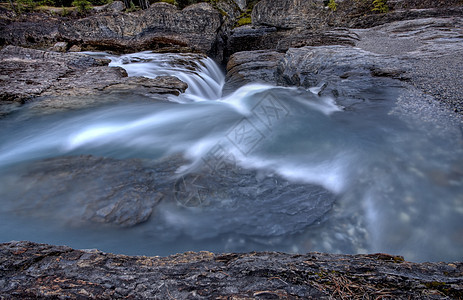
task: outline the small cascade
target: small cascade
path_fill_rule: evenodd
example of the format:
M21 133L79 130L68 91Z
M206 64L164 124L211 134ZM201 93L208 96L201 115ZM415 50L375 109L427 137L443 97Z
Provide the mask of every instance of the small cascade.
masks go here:
M187 83L189 87L179 100L178 97L172 97L172 101L196 101L216 100L221 97L222 89L224 84L225 76L216 63L211 58L193 54L163 54L148 51L144 52L119 56L107 56L111 61L110 66L116 66L124 68L127 72L129 76L142 76L152 78L159 76L174 76Z

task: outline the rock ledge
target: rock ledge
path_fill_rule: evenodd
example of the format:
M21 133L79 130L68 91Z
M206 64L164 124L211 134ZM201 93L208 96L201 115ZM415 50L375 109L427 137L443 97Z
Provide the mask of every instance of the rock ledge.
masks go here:
M297 255L272 252L255 252L244 254L215 254L208 252L190 252L164 257L127 256L104 253L97 250L75 250L69 247L23 242L0 243L0 299L22 298L89 298L104 299L117 298L196 299L330 299L334 298L373 299L381 298L406 299L414 298L441 299L461 298L463 294L463 263L413 263L404 261L402 257L385 254L351 255L312 253Z

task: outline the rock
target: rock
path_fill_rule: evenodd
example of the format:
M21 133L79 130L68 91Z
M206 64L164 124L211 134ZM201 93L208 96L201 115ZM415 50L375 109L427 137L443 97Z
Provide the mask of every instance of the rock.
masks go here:
M248 83L263 83L276 84L275 70L278 63L285 55L282 53L271 51L260 50L256 51L252 51L238 52L231 56L228 62L227 67L226 83L223 89L223 94L225 95Z
M36 13L19 20L6 18L0 22L0 44L34 47L51 47L57 42L67 42L73 45L79 45L85 50L99 49L110 50L117 52L135 52L145 50L200 52L213 56L220 56L223 49L218 46L221 32L227 30L221 26L226 23L226 27L232 27L232 22L223 22L228 18L227 13L223 15L209 4L201 3L191 5L182 10L178 10L175 6L162 2L152 4L149 9L128 13L123 12L123 4L119 0L105 6L99 7L95 14L81 19L73 19ZM228 7L226 3L216 5L218 7ZM234 6L233 10L240 11Z
M287 86L298 86L306 88L323 87L320 94L343 100L342 106L349 107L360 101L367 101L364 96L369 94L368 89L391 86L391 90L401 87L414 94L412 90L418 87L423 94L431 94L437 99L449 105L453 111L459 112L463 111L460 86L455 80L463 76L461 69L463 53L463 40L458 33L463 27L462 17L451 17L449 18L429 18L394 22L368 29L346 29L337 32L338 36L332 39L334 46L307 46L286 50L283 46L279 53L272 51L246 51L233 54L227 67L228 72L225 91L249 82L255 77L258 81ZM262 36L279 35L278 30L269 30L262 35L263 30L255 28L244 28L235 32L243 31L245 36L236 38L252 42L251 33ZM321 44L329 44L329 39L321 39ZM285 39L275 39L274 46ZM302 40L299 36L294 40ZM253 42L260 41L256 37ZM326 31L322 36L327 37ZM287 32L299 30L292 29Z
M113 2L106 5L104 7L103 11L109 13L117 13L122 12L125 8L125 6L123 2L121 1L113 1Z
M230 33L226 50L226 56L228 57L234 53L242 51L265 50L286 51L291 48L307 46L330 45L355 45L359 37L351 30L340 28L323 31L317 31L299 28L287 30L278 30L274 27L256 26L243 26L234 29Z
M166 298L185 299L189 298L230 299L246 298L273 299L281 298L296 299L369 298L386 296L396 299L424 298L457 299L463 297L463 263L413 263L405 261L399 256L384 254L353 255L310 253L301 255L270 252L257 252L241 254L216 254L209 252L188 252L165 257L128 256L105 253L95 250L75 250L69 247L14 241L0 245L0 296L8 299L57 297L110 299L115 298Z
M259 25L275 27L281 29L290 29L298 27L315 29L319 30L326 26L325 20L329 13L324 8L324 2L321 0L262 0L255 5L252 12L252 24L259 26Z
M71 52L80 52L82 51L81 47L77 45L74 45L70 47L68 51Z
M26 47L41 47L46 48L51 47L59 40L57 39L58 33L58 27L63 20L57 16L52 16L36 13L28 13L19 18L7 18L0 21L0 46L7 45L20 45Z
M440 101L447 104L452 110L463 114L463 101L461 97L462 91L460 87L459 78L463 77L463 71L460 67L463 63L463 39L459 33L463 27L463 17L449 17L447 18L429 18L394 22L369 29L355 30L360 38L356 46L374 53L398 57L404 64L408 65L408 76L411 84L417 87L424 92L431 95Z
M79 44L96 49L108 49L126 52L131 51L165 49L173 51L203 52L213 56L215 49L216 35L222 23L222 15L209 4L201 3L189 6L181 11L174 6L163 2L155 3L148 9L134 13L124 13L108 15L98 15L63 23L59 28L61 38L74 44Z
M94 58L83 54L71 53L62 53L34 50L12 46L8 46L0 51L0 70L3 75L0 79L0 103L13 102L24 103L34 98L41 97L54 97L40 103L44 108L63 109L67 108L67 102L72 100L68 96L77 96L81 99L88 95L98 95L130 92L141 95L149 95L154 98L160 95L159 99L166 99L162 95L167 94L178 95L186 90L187 84L174 77L161 77L152 79L144 78L128 78L124 69L117 67L108 67L109 60ZM71 105L73 108L84 107L99 97L87 97L88 99L79 104L75 102Z
M171 237L181 233L199 239L215 237L222 234L231 233L268 238L294 234L319 220L330 210L335 199L334 195L322 188L314 185L294 184L278 176L270 177L259 176L255 171L235 168L230 164L212 173L208 166L182 173L175 172L188 162L176 155L155 162L133 159L120 160L90 156L78 156L47 159L15 167L10 167L7 174L2 174L0 182L0 193L3 207L31 217L62 221L76 225L87 222L107 223L124 226L130 226L147 221L159 201L189 208L196 207L195 217L204 220L184 227L179 224L172 225L169 221L156 223L156 228L165 228ZM175 214L189 218L188 209L179 209ZM240 211L240 216L236 216L236 211ZM199 191L190 189L200 187Z
M416 2L410 4L410 8L420 7L425 9L416 10L412 9L392 11L384 14L376 14L371 10L371 6L366 1L346 0L337 2L337 7L336 11L332 11L325 6L325 1L319 0L311 0L307 1L297 0L263 0L254 6L252 13L252 21L254 26L271 26L280 29L284 29L303 28L320 31L335 27L366 28L397 21L420 18L446 16L456 16L461 15L463 8L460 3L453 2L448 4L434 2L421 5ZM395 8L394 3L391 8ZM402 6L397 5L398 8Z
M246 11L247 4L247 0L233 0L234 4L235 2L237 6L238 5L239 8L244 11L245 9Z
M188 87L188 85L177 78L172 76L159 76L153 79L142 77L129 77L125 79L119 83L109 85L102 90L109 91L120 91L125 90L128 92L135 92L135 94L143 94L145 95L150 94L154 95L163 94L172 94L177 96L184 92Z
M56 220L64 219L66 223L71 223L75 226L87 222L105 223L122 226L132 226L148 220L154 208L164 196L155 187L155 180L151 171L143 167L142 161L133 159L121 161L107 158L101 158L89 156L71 157L64 157L40 161L29 165L27 171L23 169L23 175L20 181L23 186L19 200L15 205L24 213L37 217L42 216ZM14 197L15 191L6 192L9 188L2 188L2 194ZM53 190L46 190L53 186ZM49 215L52 211L53 215Z
M368 93L363 93L374 86L384 86L386 78L406 79L406 68L397 60L376 56L372 53L348 46L309 46L311 47L291 48L285 54L269 51L251 51L234 53L227 67L227 73L225 91L238 87L246 83L257 81L277 85L303 87L307 89L319 86L324 88L319 94L343 100L340 104L348 106L364 98ZM398 85L391 82L387 85Z
M68 43L64 42L58 42L49 50L57 52L66 52L66 51L68 47Z

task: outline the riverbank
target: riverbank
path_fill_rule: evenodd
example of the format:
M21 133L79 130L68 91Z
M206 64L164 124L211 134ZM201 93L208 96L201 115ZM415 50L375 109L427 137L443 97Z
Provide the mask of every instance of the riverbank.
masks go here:
M463 263L412 263L404 261L402 257L385 254L351 255L312 253L298 255L270 252L239 254L216 254L209 252L190 252L164 257L128 256L105 253L95 250L75 250L71 248L26 242L0 243L0 297L7 299L46 298L86 298L103 299L126 298L189 299L355 299L376 299L380 298L399 299L421 298L432 299L460 299L463 295Z

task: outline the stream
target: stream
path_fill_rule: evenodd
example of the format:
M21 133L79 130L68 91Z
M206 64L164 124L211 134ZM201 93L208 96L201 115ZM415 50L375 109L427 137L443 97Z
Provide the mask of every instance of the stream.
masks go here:
M167 255L180 252L206 250L216 252L279 251L298 253L313 251L339 253L367 253L382 252L401 255L412 261L444 261L461 260L463 256L463 125L444 118L410 118L405 114L396 113L398 90L372 91L363 104L349 110L333 98L318 95L319 87L308 89L260 84L248 84L222 97L225 75L212 59L190 54L158 54L143 52L114 57L104 53L88 53L112 59L110 66L121 66L132 76L156 77L162 75L174 75L190 86L184 94L169 97L169 101L157 101L150 96L134 96L128 101L102 105L89 109L64 111L45 116L33 113L33 104L0 120L0 241L21 240L67 245L79 249L97 248L101 251L134 255ZM131 227L112 226L99 223L73 221L71 211L80 209L68 194L53 195L60 187L47 181L25 181L22 172L34 163L57 157L87 155L124 160L137 159L149 166L159 160L181 157L182 161L175 169L177 181L170 186L177 201L160 201L147 221ZM205 182L199 184L189 175L201 172L213 172L217 168L233 177L217 180L213 189ZM74 183L76 190L84 190L89 186L105 189L94 179ZM213 193L223 185L228 192ZM214 200L203 204L205 198Z

